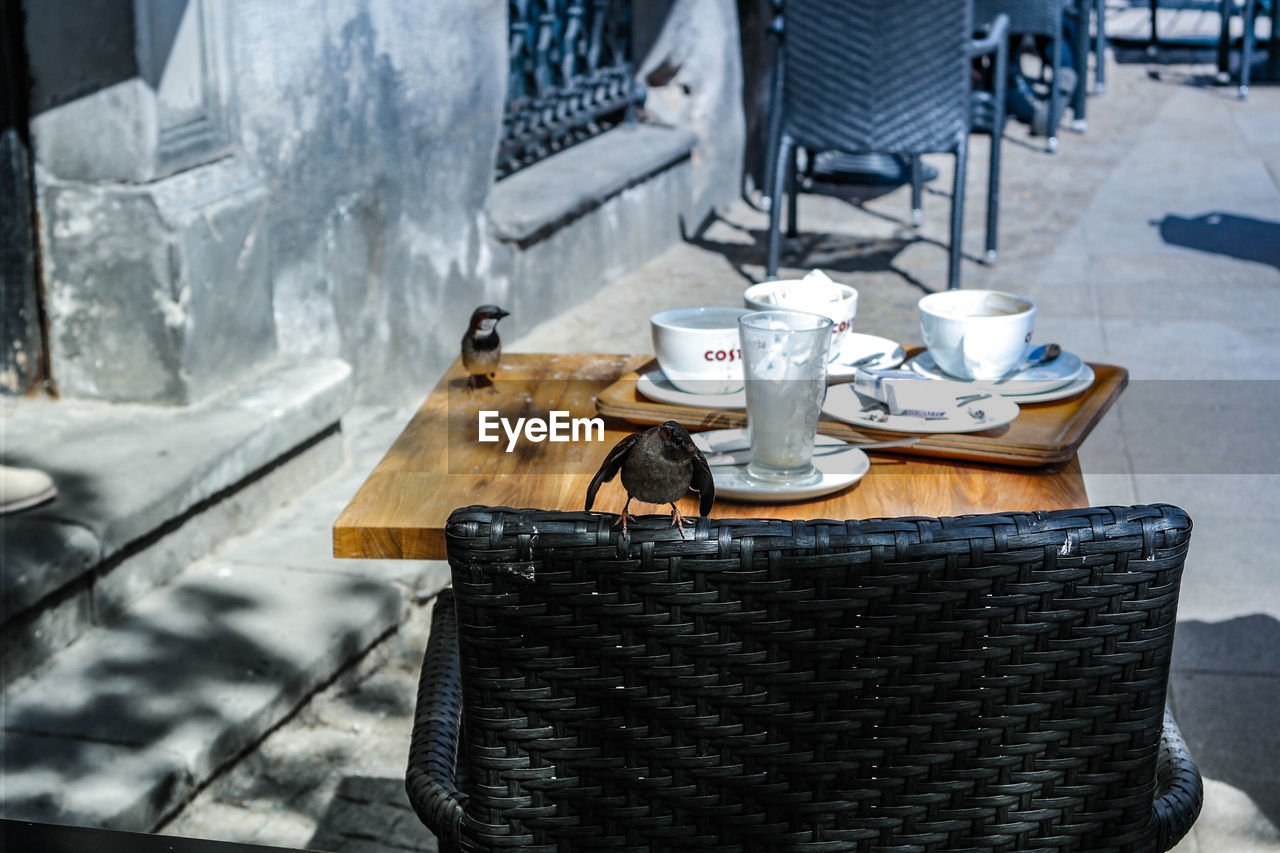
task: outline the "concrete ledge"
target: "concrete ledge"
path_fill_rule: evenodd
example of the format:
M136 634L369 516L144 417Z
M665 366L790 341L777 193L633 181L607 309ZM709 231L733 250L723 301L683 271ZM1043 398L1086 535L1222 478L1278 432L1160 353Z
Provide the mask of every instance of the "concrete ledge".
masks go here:
M537 241L601 205L609 199L688 158L697 141L696 135L686 130L644 125L618 127L590 140L560 152L495 184L489 196L487 210L497 238L524 247Z
M200 404L180 408L110 404L91 401L17 401L5 420L6 462L47 470L60 489L57 499L41 509L4 519L3 622L31 607L104 561L120 558L131 547L337 424L351 400L350 368L345 362L330 360L304 362L284 360Z

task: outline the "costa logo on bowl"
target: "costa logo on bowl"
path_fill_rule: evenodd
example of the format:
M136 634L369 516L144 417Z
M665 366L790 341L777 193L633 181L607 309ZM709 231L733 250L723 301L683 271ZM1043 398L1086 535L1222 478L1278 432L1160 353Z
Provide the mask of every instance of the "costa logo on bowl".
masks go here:
M733 362L741 359L741 349L734 349L732 350L709 350L704 353L704 360L709 361L724 361Z

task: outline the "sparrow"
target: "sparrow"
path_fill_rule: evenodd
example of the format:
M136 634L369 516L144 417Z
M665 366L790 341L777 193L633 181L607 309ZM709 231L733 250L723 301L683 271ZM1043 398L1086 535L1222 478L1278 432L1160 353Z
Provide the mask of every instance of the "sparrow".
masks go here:
M496 329L497 322L510 313L495 305L482 305L473 311L468 330L461 340L461 360L469 375L467 387L472 390L478 387L481 377L491 380L495 376L501 355L501 345ZM490 384L491 389L496 393L496 389Z
M700 495L699 514L705 518L712 508L715 491L711 470L701 451L695 446L689 433L682 425L674 421L667 421L659 426L625 437L611 449L588 487L584 509L590 511L600 485L611 480L621 470L621 482L628 496L619 520L625 536L629 514L627 510L632 499L655 504L670 504L672 511L672 525L678 527L682 539L685 519L675 503L691 489Z

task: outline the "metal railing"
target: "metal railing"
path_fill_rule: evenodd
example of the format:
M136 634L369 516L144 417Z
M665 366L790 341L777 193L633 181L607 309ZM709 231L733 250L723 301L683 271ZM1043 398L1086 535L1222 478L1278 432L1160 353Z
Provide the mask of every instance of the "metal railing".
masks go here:
M497 175L501 178L624 121L633 119L635 106L644 100L644 88L633 80L631 57L631 0L509 0L509 74L503 138L498 152Z

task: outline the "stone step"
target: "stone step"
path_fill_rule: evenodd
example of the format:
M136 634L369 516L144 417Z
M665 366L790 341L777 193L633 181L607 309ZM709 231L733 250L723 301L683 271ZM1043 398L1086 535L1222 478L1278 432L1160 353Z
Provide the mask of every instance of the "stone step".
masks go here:
M95 624L104 624L141 596L162 585L227 538L252 529L263 515L341 469L345 455L338 424L351 399L350 367L338 360L301 361L285 359L202 403L183 407L108 404L92 401L8 401L5 414L6 463L36 467L51 473L60 491L55 501L35 510L0 519L4 550L2 627L4 684L32 671Z
M9 685L4 704L4 818L151 831L215 774L287 718L309 696L398 626L408 602L433 595L449 581L446 564L435 562L335 560L331 555L332 522L411 414L407 409L351 411L342 424L351 462L297 500L261 518L255 530L230 540L164 586L134 601L118 620L92 629L35 674Z

